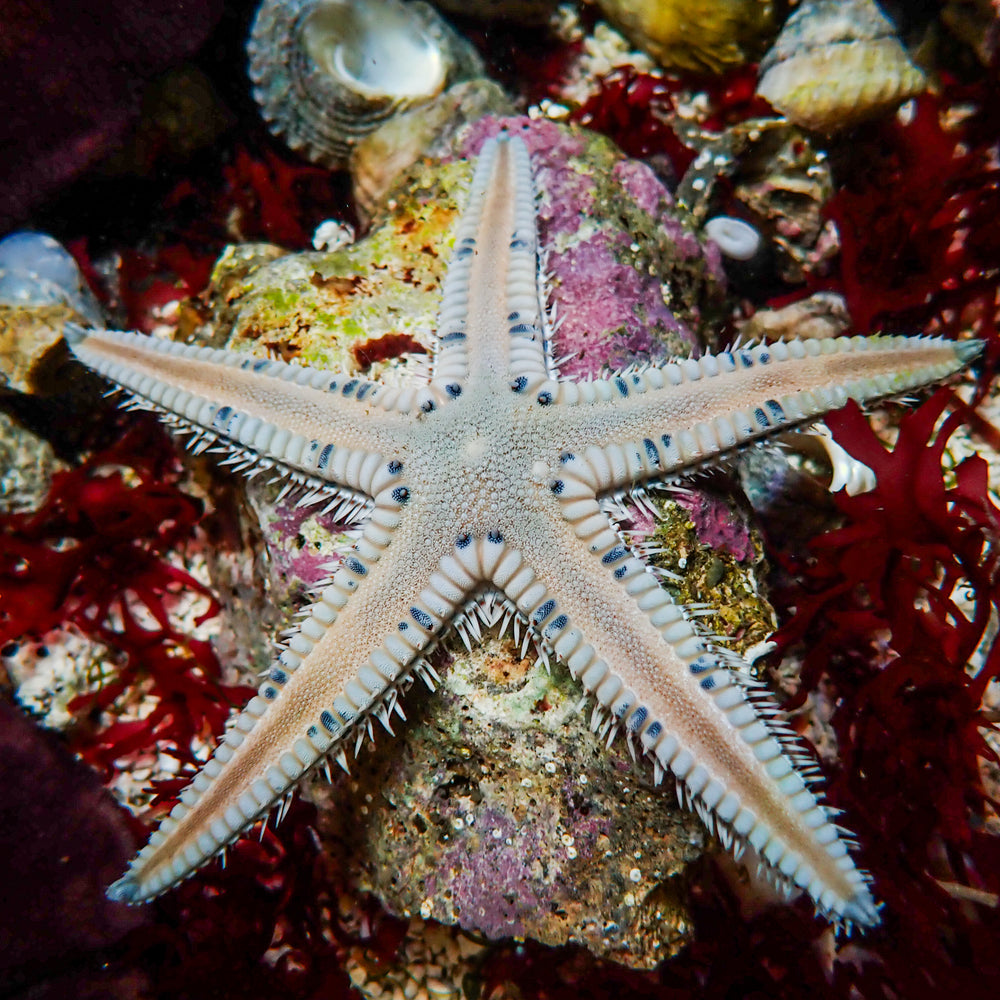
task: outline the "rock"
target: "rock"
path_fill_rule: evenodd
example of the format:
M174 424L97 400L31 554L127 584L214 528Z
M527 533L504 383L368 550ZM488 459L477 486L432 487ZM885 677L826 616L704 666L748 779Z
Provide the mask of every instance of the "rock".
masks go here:
M581 692L561 665L550 674L511 640L491 638L468 654L449 643L447 656L438 661L443 680L438 692L414 691L403 705L409 719L398 739L377 738L377 747L363 750L351 776L338 775L331 789L312 787L321 808L321 829L332 850L347 859L361 889L374 892L393 913L449 923L490 938L529 937L554 946L572 941L629 966L650 967L675 954L688 940L690 920L686 905L685 868L703 852L707 836L697 817L677 809L672 788L655 788L649 769L633 764L621 740L609 752L589 729L590 711L575 712Z
M509 118L506 126L523 132L535 161L542 243L551 248L552 302L562 320L555 353L570 356L561 370L574 376L644 360L661 361L673 354L690 352L726 311L719 251L701 244L652 170L640 163L624 159L607 140L579 129ZM472 165L465 157L476 154L482 142L501 127L501 120L487 117L465 130L452 156L435 163L417 163L363 240L335 251L291 254L248 271L228 287L225 312L215 315L217 327L232 325L229 348L274 353L285 360L375 375L387 370L384 361L429 350L452 231L464 202Z
M49 488L52 475L62 467L50 444L22 426L5 413L0 412L0 514L15 513L33 510L41 505Z
M0 986L6 996L12 988L32 997L133 997L150 987L138 970L107 972L107 952L127 934L149 921L148 911L117 906L105 897L104 890L137 846L122 812L89 768L73 759L52 734L47 734L6 703L0 701L0 854L3 858L3 904L0 908Z

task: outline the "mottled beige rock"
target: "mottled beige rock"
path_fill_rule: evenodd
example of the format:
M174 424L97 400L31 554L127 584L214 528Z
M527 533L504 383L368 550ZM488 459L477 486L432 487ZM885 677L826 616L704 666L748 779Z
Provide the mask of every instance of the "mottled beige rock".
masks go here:
M703 853L707 835L695 815L677 808L672 784L654 788L651 767L633 764L622 740L609 749L589 729L590 710L575 712L581 691L561 666L548 675L542 665L523 659L513 641L491 639L471 653L438 658L443 683L435 694L414 690L403 704L410 722L399 723L400 737L377 734L375 749L363 749L350 777L337 775L332 789L314 787L313 794L322 804L320 826L331 851L343 853L360 888L375 893L392 913L453 924L492 939L530 937L547 944L581 943L595 953L629 965L647 968L674 954L687 942L691 929L686 903L685 868Z
M60 303L43 305L0 305L0 387L23 393L32 393L52 390L52 369L67 357L62 342L62 331L65 321L83 322L82 317L67 305Z

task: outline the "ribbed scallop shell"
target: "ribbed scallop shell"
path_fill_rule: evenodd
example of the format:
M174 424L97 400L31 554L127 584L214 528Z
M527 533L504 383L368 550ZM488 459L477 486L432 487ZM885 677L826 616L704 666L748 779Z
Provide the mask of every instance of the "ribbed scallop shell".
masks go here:
M452 82L482 73L482 64L474 50L425 2L402 3L397 0L265 0L256 16L247 48L254 95L273 133L313 161L332 168L344 166L354 144L399 111L434 97Z
M922 71L911 62L892 25L873 0L807 0L790 17L761 65L758 93L796 125L829 133L887 111L926 88L926 80Z

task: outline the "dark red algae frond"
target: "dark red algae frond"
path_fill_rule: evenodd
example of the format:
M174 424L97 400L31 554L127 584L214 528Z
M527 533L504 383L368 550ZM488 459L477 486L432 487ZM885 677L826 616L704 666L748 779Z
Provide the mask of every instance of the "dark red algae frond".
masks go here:
M207 285L215 262L215 254L191 251L185 244L178 243L162 247L152 255L128 248L121 253L117 274L120 298L126 311L128 328L150 333L163 320L159 314L171 303L178 303L203 291Z
M230 164L224 168L225 190L222 200L239 213L235 221L243 240L264 239L290 248L301 249L311 248L312 229L324 216L323 209L337 204L330 172L267 149L255 153L245 148L238 148Z
M987 341L987 360L994 366L999 356L997 283L1000 278L1000 239L995 222L1000 215L1000 165L996 153L996 137L1000 128L1000 106L995 88L946 86L942 95L925 94L914 101L912 115L891 118L875 127L872 141L857 146L857 156L842 166L843 186L826 207L837 226L841 242L841 286L856 330L863 333L888 322L894 330L956 333L964 329Z
M971 989L985 976L1000 977L1000 907L987 905L1000 894L1000 841L987 830L987 816L999 804L989 798L980 781L979 760L998 761L983 734L991 726L980 705L986 686L1000 675L1000 645L982 649L990 620L1000 612L1000 510L989 495L985 460L973 455L942 473L942 457L964 417L961 409L938 424L952 397L943 389L919 409L903 417L896 446L887 451L855 405L826 418L838 442L877 473L878 487L859 496L835 495L844 524L814 540L807 558L791 564L803 585L782 597L794 612L775 637L784 648L796 643L804 659L800 700L825 680L836 708L832 720L839 744L841 768L828 787L833 804L846 808L862 847L861 859L875 874L877 895L886 902L884 937L873 933L867 972L840 970L866 996L925 996L929 987Z
M615 69L600 80L598 91L571 116L574 122L607 135L629 156L641 158L657 153L666 153L679 177L695 158L696 152L685 145L675 133L670 124L674 111L673 94L679 86L662 76L642 73L627 65Z
M168 560L168 554L186 545L202 514L202 504L178 489L179 465L162 432L147 420L134 425L116 444L96 453L73 470L55 474L46 503L36 512L0 517L0 643L42 634L55 627L69 625L121 652L123 661L115 676L94 693L78 698L71 706L79 719L98 715L143 681L156 705L142 720L114 722L97 732L78 731L76 749L87 761L109 773L115 759L166 741L179 759L193 763L192 742L221 732L233 700L241 693L220 683L220 665L209 642L187 635L173 620L169 607L182 592L207 599L207 607L195 622L199 625L218 614L219 604L203 584Z
M771 113L770 105L756 96L756 66L749 65L720 77L702 78L687 76L682 80L657 73L643 73L630 66L617 67L599 81L597 92L573 113L571 120L608 136L629 156L640 159L664 154L668 156L677 177L682 176L698 153L683 141L684 132L674 128L675 112L674 95L691 87L701 89L708 98L708 115L699 127L707 131L721 131L729 125L754 117Z

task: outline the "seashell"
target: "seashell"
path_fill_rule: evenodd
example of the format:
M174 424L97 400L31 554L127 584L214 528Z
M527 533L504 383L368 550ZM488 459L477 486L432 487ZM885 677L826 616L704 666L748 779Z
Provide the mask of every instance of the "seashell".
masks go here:
M0 305L15 307L65 305L95 324L102 323L100 306L84 280L75 259L57 240L43 233L19 230L0 240Z
M927 81L922 71L912 63L888 19L873 0L806 0L790 17L761 65L758 93L795 124L818 131L831 132L892 109L924 89Z
M514 104L501 87L493 81L482 77L458 83L430 101L393 117L359 142L352 152L350 160L355 206L362 220L368 222L417 159L441 157L449 152L458 133L469 124L488 115L510 115L514 113Z
M453 83L483 73L478 54L427 3L395 0L265 0L256 16L247 47L254 96L272 132L314 162L332 168L344 167L354 144L400 111L431 99Z
M704 236L718 246L723 255L737 261L750 261L760 253L763 241L759 231L744 220L734 217L721 215L712 218L704 226Z
M774 29L772 0L703 0L699 4L686 0L596 0L603 14L633 42L664 66L701 72L720 73L731 67L741 65L757 53Z
M771 454L762 461L741 462L740 472L745 486L749 480L755 492L755 501L762 500L762 488L773 488L780 482L787 486L798 481L798 487L793 487L784 497L778 492L770 493L771 499L779 502L797 494L800 500L809 502L809 496L818 507L826 506L824 493L832 494L844 490L850 497L872 491L877 485L876 473L868 466L854 457L835 441L830 430L821 424L808 431L793 431L779 437L780 448L771 448Z
M734 295L759 295L774 284L773 271L773 243L759 228L742 218L725 215L717 215L707 221L702 229L701 234L708 244L714 245L722 255L722 265Z
M812 295L778 308L760 308L744 322L738 325L739 334L742 339L753 341L774 341L793 338L822 340L847 335L851 330L851 318L842 295L831 292L817 292Z
M349 223L336 219L327 219L320 223L314 231L312 242L313 248L318 251L334 251L353 244L356 239L356 232L354 227Z
M74 258L52 237L38 232L21 231L10 234L0 241L0 388L26 393L58 391L58 360L65 355L61 347L63 325L68 320L97 325L104 323L100 305L84 280Z
M849 454L825 432L790 432L779 439L780 446L749 449L737 458L736 470L746 497L759 517L779 531L784 543L806 548L808 539L831 527L834 510L830 495L841 490L852 496L871 491L876 486L876 478L872 470Z
M853 496L873 490L877 482L875 472L868 466L848 453L844 448L835 441L827 428L823 427L810 434L801 436L811 438L826 454L826 458L829 469L830 480L828 488L831 493L845 490L848 495Z

